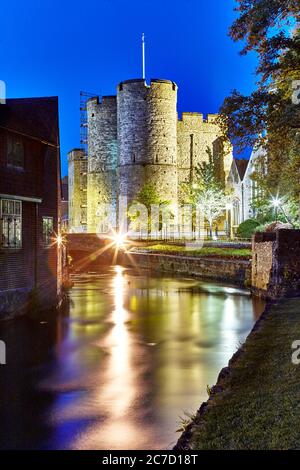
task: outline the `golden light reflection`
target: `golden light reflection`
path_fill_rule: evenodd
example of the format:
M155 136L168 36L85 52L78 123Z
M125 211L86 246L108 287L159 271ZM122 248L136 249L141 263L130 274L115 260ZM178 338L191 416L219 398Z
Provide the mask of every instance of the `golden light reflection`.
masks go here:
M96 392L99 409L105 408L110 410L110 414L102 425L100 430L96 428L92 427L88 436L88 442L98 442L98 432L101 432L102 445L107 439L107 445L111 448L120 448L120 446L128 446L139 439L138 433L138 429L130 420L129 415L134 403L137 399L138 389L136 382L136 372L132 365L132 350L133 346L126 324L128 313L124 306L124 297L126 290L124 274L125 268L119 266L115 266L111 284L114 307L110 319L113 324L112 328L101 347L105 348L109 354L107 362L105 366L101 371L100 381ZM84 447L83 443L79 440L77 444L78 448Z
M231 354L233 347L237 348L239 344L239 337L237 329L238 324L236 303L235 299L231 297L227 297L225 301L224 306L223 313L221 321L221 327L222 335L225 341L225 347Z

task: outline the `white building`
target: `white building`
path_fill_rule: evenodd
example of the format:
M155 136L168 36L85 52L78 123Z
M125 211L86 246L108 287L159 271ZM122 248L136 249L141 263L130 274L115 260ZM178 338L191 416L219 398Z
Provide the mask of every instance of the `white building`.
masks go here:
M257 184L252 178L257 160L259 156L263 155L263 150L260 148L253 150L249 160L234 158L231 167L227 182L229 188L232 192L231 199L230 213L228 215L228 222L232 229L234 235L239 224L250 218L255 217L255 213L252 207L253 201L257 194Z

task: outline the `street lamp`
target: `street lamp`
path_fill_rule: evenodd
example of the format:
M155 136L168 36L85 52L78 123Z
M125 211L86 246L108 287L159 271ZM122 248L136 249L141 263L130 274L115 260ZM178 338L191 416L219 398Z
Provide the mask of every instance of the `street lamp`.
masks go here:
M277 197L273 198L272 197L271 203L275 211L275 219L277 222L278 210L279 206L280 208L281 200Z

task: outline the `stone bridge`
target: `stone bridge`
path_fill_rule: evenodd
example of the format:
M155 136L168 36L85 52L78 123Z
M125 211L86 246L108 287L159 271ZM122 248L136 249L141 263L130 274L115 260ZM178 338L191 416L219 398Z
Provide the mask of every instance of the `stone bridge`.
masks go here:
M118 260L116 247L110 238L106 239L101 238L96 234L78 233L66 234L67 253L69 257L70 267L70 273L78 272L99 271L104 266L115 264Z

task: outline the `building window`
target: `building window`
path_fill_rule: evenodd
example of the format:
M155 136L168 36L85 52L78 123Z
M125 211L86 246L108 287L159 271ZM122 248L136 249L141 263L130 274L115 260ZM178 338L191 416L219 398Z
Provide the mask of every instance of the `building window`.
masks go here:
M53 231L53 217L43 217L43 242L45 246L47 246L51 245L52 241Z
M240 205L238 200L235 200L233 203L233 226L238 226L240 223Z
M20 168L24 168L24 144L21 136L13 135L8 135L7 140L7 161L8 165L9 165Z
M22 244L22 205L21 201L15 200L5 199L1 199L1 222L0 226L1 238L1 247L8 248L21 248Z

